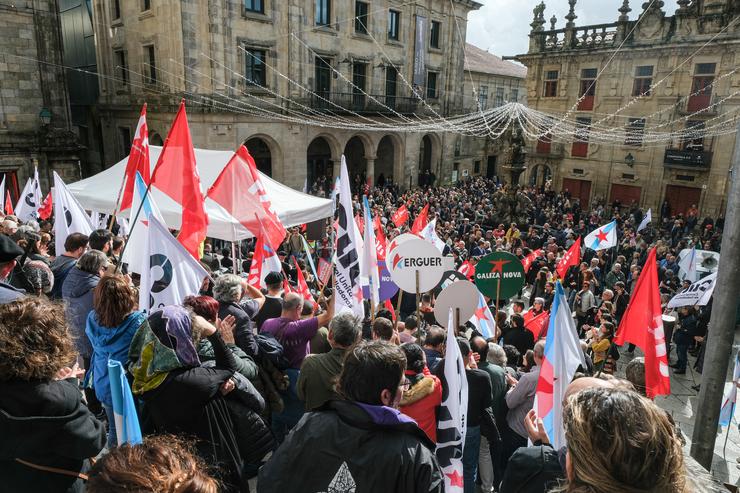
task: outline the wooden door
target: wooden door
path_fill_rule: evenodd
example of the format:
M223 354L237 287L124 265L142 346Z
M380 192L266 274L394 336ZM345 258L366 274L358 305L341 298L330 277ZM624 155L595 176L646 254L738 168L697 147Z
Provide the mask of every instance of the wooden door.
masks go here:
M571 197L579 199L582 210L583 209L587 208L590 200L591 185L591 181L563 178L562 191L570 191Z
M618 200L622 206L630 207L634 201L639 207L641 196L641 187L628 185L612 184L609 202L610 204Z
M699 205L701 194L701 188L672 185L666 185L665 198L667 200L671 210L672 215L685 214L692 205Z

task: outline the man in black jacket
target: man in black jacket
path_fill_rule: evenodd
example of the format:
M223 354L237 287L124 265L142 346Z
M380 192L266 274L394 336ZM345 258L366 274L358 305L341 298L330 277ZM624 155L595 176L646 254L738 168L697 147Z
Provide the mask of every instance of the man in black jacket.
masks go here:
M347 400L330 402L315 412L307 413L259 472L257 491L262 493L296 491L353 491L360 493L383 491L404 492L442 492L444 488L443 475L434 453L434 445L412 419L397 411L404 387L409 384L404 375L406 364L404 353L398 347L382 341L362 342L348 352L338 383L338 390Z

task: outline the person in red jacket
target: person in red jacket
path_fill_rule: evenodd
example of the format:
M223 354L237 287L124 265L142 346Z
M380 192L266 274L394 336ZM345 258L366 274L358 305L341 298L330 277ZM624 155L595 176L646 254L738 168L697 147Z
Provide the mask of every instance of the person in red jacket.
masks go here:
M426 365L425 354L421 346L415 343L406 343L400 346L406 356L407 364L405 374L410 386L404 390L400 405L401 412L415 420L418 425L432 441L436 443L436 419L435 408L441 404L442 398L442 386L438 377L431 375Z

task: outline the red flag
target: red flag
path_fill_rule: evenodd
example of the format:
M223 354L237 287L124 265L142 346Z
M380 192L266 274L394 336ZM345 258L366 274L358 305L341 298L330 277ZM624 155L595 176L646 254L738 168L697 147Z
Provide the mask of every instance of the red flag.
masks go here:
M287 278L284 278L283 281L283 290L285 294L288 294L293 292L293 291Z
M424 228L428 223L428 216L429 204L427 204L416 217L411 229L412 234L419 234Z
M259 235L260 221L267 237L267 242L273 249L277 249L284 239L286 231L277 215L272 209L271 204L262 184L260 176L253 159L245 146L241 146L234 154L207 192L207 197L217 203L255 236Z
M6 190L5 205L5 213L8 215L14 215L14 211L12 202L9 190Z
M391 312L392 320L394 323L396 320L396 314L392 303L390 299L385 299L384 304L385 308L389 310Z
M332 265L323 258L319 258L318 267L318 276L321 283L325 285L328 283L332 273Z
M386 256L387 241L379 218L378 216L375 216L373 222L375 232L376 248L376 252L377 260L385 260Z
M652 398L658 395L670 395L670 379L664 332L663 327L656 258L656 249L652 248L649 253L645 266L640 274L635 288L617 331L614 343L621 346L626 343L632 343L641 349L645 355L646 389L648 397Z
M402 227L409 219L409 213L407 208L405 205L401 205L392 216L392 220L397 227Z
M474 267L470 261L467 260L462 263L458 269L458 273L459 272L469 279L473 279L472 278L475 272L475 268Z
M568 269L572 266L576 266L580 262L581 250L581 238L580 235L557 264L556 269L559 278L564 279Z
M542 335L543 330L546 329L549 322L549 312L544 311L536 315L530 310L524 314L524 327L534 335L535 340L539 339Z
M524 270L525 274L527 273L535 259L542 254L542 249L538 249L529 254L525 258L521 260Z
M192 141L185 110L184 100L179 109L163 147L152 178L152 184L182 206L181 224L178 239L194 258L199 259L199 247L205 238L208 224L208 217L205 211L204 198L201 191L199 178Z
M297 292L302 296L304 300L308 300L313 304L315 304L315 301L305 280L305 278L300 268L296 264L297 280Z
M283 270L282 264L277 256L276 251L266 243L264 229L259 226L257 238L248 276L248 284L258 288L264 287L263 279L271 272L279 272Z
M144 102L131 147L124 176L124 190L119 210L123 211L131 207L133 196L133 189L135 181L135 175L137 171L140 173L146 185L148 185L150 180L150 161L148 137L148 129L146 121L146 112L147 106Z
M38 211L39 217L40 219L45 220L49 218L52 214L53 210L53 199L50 191L47 195Z

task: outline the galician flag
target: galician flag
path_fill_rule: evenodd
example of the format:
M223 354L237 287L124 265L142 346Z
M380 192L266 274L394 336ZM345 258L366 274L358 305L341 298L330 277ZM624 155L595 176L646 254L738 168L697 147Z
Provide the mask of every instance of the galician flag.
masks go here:
M170 305L180 305L185 297L199 292L204 278L208 276L207 272L201 265L155 216L150 216L146 240L145 259L148 265L141 274L139 302L139 309L148 311Z
M637 229L637 232L639 232L643 229L644 229L649 225L651 224L652 218L651 209L648 209L647 213L646 213Z
M473 316L471 317L469 321L474 324L477 329L485 339L487 339L495 336L496 330L496 323L491 311L487 304L483 295L479 292L479 297L478 304Z
M573 377L579 365L586 366L577 331L561 284L558 280L556 287L552 308L552 313L545 345L544 356L537 385L534 406L537 416L543 420L545 428L555 450L559 450L565 443L565 438L562 421L562 403L566 389Z
M611 222L598 228L590 233L585 237L583 245L587 248L597 251L614 247L617 245L617 240L616 221Z
M446 398L442 401L438 414L437 442L436 455L444 476L445 488L446 493L460 493L464 491L463 468L462 458L467 424L468 392L468 386L464 362L455 335L452 309L450 309L448 321L446 344L446 352L444 360L444 377L447 384Z
M65 252L64 244L68 236L73 233L82 233L88 236L94 229L92 224L90 218L74 196L70 193L65 184L56 172L53 172L54 186L54 209L55 217L54 224L56 252L60 253Z
M113 407L114 423L110 424L115 426L117 441L119 447L125 443L132 445L142 444L142 435L134 402L132 393L121 362L109 359L107 363Z
M719 425L722 426L729 426L734 416L737 398L737 389L740 384L740 353L738 353L735 358L735 363L733 373L733 379L730 386L724 395L720 412Z

